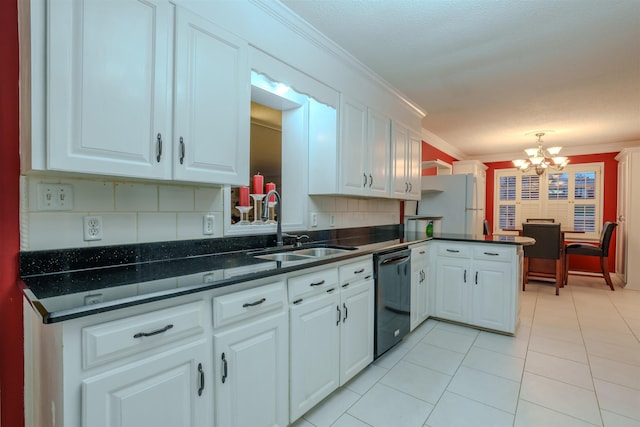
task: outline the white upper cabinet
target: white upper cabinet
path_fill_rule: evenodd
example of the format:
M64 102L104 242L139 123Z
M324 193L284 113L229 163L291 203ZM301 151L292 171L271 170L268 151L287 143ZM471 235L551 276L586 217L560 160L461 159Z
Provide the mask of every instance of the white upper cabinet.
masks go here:
M388 192L390 132L390 119L374 111L362 104L343 95L341 99L340 146L340 193L352 195L367 195L381 197L388 197Z
M369 195L380 197L389 197L389 191L390 151L391 125L391 121L388 117L369 108L368 111L368 134L367 154L368 160L368 173L369 181L366 189Z
M393 165L392 172L392 197L407 200L419 200L421 196L421 191L420 187L421 183L420 177L421 173L421 138L415 133L398 123L394 121L392 127L392 153L391 160Z
M240 184L247 182L249 163L249 136L250 80L247 42L227 33L205 19L179 8L174 12L174 6L166 0L125 0L117 1L57 1L54 8L47 2L48 22L46 33L46 169L74 172L156 179L171 179L222 184Z
M154 178L167 178L171 176L170 150L165 150L171 143L171 99L173 32L173 14L170 2L162 0L141 1L133 0L115 2L99 1L75 1L67 0L48 5L46 99L47 128L46 133L47 168L55 170Z
M340 189L348 194L363 194L369 181L368 173L367 124L367 110L366 106L348 98L341 96L340 113L340 146L339 161L341 162L340 173Z
M176 11L174 143L177 159L174 163L174 177L179 180L222 183L237 185L246 184L249 176L250 76L248 62L248 48L246 42L222 30L207 20L178 7Z

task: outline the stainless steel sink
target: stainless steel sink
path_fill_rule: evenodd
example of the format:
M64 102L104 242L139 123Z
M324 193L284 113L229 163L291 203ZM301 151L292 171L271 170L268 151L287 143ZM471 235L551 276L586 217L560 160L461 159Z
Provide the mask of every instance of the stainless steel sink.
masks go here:
M253 257L267 260L292 263L310 262L319 259L344 254L356 249L355 247L347 247L332 245L318 245L299 248L294 247L284 248L280 247L272 249L267 249L248 253Z
M308 255L296 254L289 252L280 252L278 253L273 253L258 255L253 255L257 258L268 260L284 262L299 261L310 261L314 258Z
M298 255L302 255L314 257L323 257L336 255L350 252L351 249L344 249L332 247L315 247L313 248L301 249L295 250L291 253Z

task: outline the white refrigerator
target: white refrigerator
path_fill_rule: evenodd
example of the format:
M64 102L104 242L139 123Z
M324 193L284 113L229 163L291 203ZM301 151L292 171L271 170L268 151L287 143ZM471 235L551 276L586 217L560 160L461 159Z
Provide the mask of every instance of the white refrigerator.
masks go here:
M476 176L472 174L460 174L458 175L450 175L428 176L422 177L422 196L418 204L418 215L441 216L441 233L447 233L483 235L483 220L485 219L484 200L480 201Z

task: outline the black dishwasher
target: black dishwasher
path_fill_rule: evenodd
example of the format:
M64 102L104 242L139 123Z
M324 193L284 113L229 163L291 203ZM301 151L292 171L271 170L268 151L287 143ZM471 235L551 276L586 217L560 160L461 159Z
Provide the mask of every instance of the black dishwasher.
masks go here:
M410 331L411 268L410 261L411 251L406 247L402 247L391 250L375 253L374 258L375 296L376 300L375 317L375 329L374 352L376 359L400 341Z

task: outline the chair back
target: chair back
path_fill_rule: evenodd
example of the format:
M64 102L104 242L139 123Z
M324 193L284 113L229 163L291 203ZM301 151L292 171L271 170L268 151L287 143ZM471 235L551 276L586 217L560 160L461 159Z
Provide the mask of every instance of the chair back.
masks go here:
M555 222L554 218L529 218L525 220L528 223L553 223Z
M490 235L491 233L491 232L488 220L486 219L484 219L483 224L483 234L486 235Z
M608 252L612 235L614 230L618 223L610 222L605 222L602 229L600 239L600 247L602 251L603 256L608 257Z
M556 259L560 259L562 244L562 237L560 227L561 223L522 223L522 236L533 237L536 241L535 245L524 246L524 256L531 258Z

